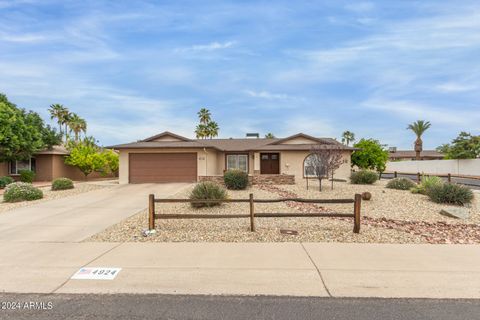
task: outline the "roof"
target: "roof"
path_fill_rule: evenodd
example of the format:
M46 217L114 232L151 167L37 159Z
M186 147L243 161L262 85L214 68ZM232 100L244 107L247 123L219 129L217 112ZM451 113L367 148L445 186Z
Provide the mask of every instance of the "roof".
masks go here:
M171 137L181 141L192 141L192 140L182 136L166 131L161 133L150 137L143 140L142 141L146 142L150 141L154 141L163 137Z
M389 157L392 158L415 158L417 153L413 150L398 150L394 152L389 152ZM420 153L420 157L427 158L443 158L444 154L439 152L435 150L424 150Z
M70 154L66 148L64 146L60 145L54 145L56 146L52 146L50 149L46 149L36 152L35 151L35 155L66 155Z
M137 149L160 148L212 148L219 151L230 152L237 151L280 151L289 150L296 151L310 150L320 144L322 148L354 151L357 149L346 146L335 140L330 138L316 138L302 133L280 139L276 138L272 139L265 138L213 139L189 139L167 132L165 132L158 135L136 142L116 145L109 147L115 149ZM317 141L319 143L301 144L289 144L283 143L299 137L309 140ZM151 141L168 135L178 139L175 141Z

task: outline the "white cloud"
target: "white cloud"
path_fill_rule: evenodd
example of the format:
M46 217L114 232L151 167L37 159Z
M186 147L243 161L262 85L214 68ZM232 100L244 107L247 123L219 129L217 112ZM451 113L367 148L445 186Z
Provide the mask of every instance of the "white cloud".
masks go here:
M289 97L288 95L281 93L273 93L266 91L260 91L246 90L245 93L251 97L257 98L261 98L270 100L277 99L288 99Z
M185 48L178 48L174 51L178 52L199 51L212 51L225 49L230 48L235 45L235 41L219 42L215 41L207 44L203 44L193 45L189 47Z
M435 88L439 91L448 93L453 92L465 92L469 91L478 90L478 86L472 85L468 85L460 83L450 82L436 86Z

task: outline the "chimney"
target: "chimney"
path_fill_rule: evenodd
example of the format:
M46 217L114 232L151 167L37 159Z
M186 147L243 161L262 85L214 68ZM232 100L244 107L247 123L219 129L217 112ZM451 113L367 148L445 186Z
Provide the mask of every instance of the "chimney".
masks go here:
M257 138L258 140L259 136L259 133L246 133L246 137L249 138Z

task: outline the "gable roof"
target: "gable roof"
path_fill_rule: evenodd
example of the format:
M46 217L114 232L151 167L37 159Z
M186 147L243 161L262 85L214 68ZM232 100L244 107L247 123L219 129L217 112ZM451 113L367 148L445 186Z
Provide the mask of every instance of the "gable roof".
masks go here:
M163 132L161 134L136 142L112 146L109 148L120 149L179 148L209 148L224 152L237 152L260 151L285 151L289 150L296 151L308 151L320 144L321 148L352 151L357 149L350 147L344 145L332 138L317 138L301 133L285 138L280 139L276 138L271 139L267 138L211 139L190 139L173 134L169 132ZM292 144L282 143L296 138L305 138L315 143ZM180 141L154 141L164 136L170 136L184 139Z
M165 131L161 133L147 138L143 140L140 141L145 142L147 142L154 141L160 138L165 137L172 137L178 140L185 141L192 141L191 139L175 134L168 131Z

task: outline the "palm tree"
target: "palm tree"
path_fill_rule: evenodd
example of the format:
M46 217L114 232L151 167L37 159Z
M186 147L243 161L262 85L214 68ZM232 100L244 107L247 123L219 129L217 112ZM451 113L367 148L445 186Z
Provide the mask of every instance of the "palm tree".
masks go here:
M69 128L74 132L75 137L75 141L79 141L79 135L81 132L86 133L87 125L85 120L77 115L78 114L72 113L68 123Z
M62 123L65 127L64 134L65 132L65 141L67 141L69 137L69 124L74 115L76 116L76 114L74 113L69 112L67 108L66 111L64 115L63 114L63 119Z
M267 133L265 136L266 139L274 139L275 137L273 133Z
M206 127L207 131L207 137L209 137L211 139L218 136L219 128L218 124L214 121L209 121Z
M198 139L205 139L208 135L208 129L207 125L203 124L198 124L195 131L196 137Z
M407 130L409 130L413 131L416 135L417 139L415 140L414 147L416 155L416 160L420 160L421 158L421 153L423 150L423 142L421 138L425 131L431 127L431 123L428 121L421 120L417 120L417 121L411 124L407 127Z
M201 108L199 112L197 113L200 120L200 123L206 125L211 121L211 114L209 110L205 108Z
M355 135L354 133L347 130L348 131L344 131L342 135L342 143L346 144L348 146L351 141L352 143L355 139Z
M62 105L60 104L51 104L49 110L51 120L56 119L57 123L59 127L59 132L63 137L63 133L62 126L64 123L65 117L67 113L68 115L68 109Z

